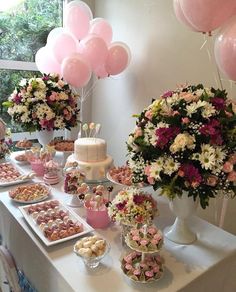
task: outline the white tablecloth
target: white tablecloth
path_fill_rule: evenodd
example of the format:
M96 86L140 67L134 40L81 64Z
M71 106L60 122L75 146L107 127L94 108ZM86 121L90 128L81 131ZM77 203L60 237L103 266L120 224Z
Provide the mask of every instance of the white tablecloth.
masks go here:
M88 270L83 263L73 252L73 246L77 239L71 240L52 247L46 247L27 224L18 208L18 204L10 200L8 196L8 188L2 188L0 196L0 229L4 242L12 253L17 265L21 269L40 292L68 292L73 291L88 292L93 291L100 292L157 291L170 292L174 291L195 292L212 291L236 292L236 237L196 217L191 218L191 225L198 235L198 239L194 244L186 246L175 244L166 239L161 255L165 261L165 269L163 277L160 281L150 284L137 284L132 282L122 274L119 259L124 250L121 244L120 231L119 227L113 224L105 230L96 230L111 243L111 251L103 260L99 267L94 270ZM160 215L155 222L162 229L172 223L174 219L169 210L166 200L158 197ZM65 202L69 197L61 191L61 186L57 185L52 192L53 197ZM77 212L84 218L84 210L78 207Z

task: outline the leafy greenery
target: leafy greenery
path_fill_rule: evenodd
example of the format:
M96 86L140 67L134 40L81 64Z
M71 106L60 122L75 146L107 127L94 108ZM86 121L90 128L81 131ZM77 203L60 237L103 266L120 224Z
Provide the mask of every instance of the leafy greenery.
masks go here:
M48 1L42 0L23 0L14 10L0 13L0 34L1 38L0 59L21 61L30 62L34 62L34 56L38 49L46 44L48 33L54 28L62 25L62 10L63 0L52 0ZM0 110L1 116L9 125L10 121L10 118L2 104L2 102L7 100L8 96L12 93L15 87L22 78L29 78L38 75L39 72L11 70L3 69L0 68L0 106L1 104ZM13 131L18 131L17 127L14 127Z

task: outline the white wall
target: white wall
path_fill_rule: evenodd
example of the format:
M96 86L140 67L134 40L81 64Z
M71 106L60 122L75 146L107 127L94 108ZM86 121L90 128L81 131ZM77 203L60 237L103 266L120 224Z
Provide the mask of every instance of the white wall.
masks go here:
M113 29L113 41L123 41L129 45L132 55L131 64L125 72L117 76L98 81L93 92L92 103L92 121L102 123L101 136L107 140L109 153L113 156L116 165L122 165L126 159L126 147L125 142L135 123L132 114L141 112L144 107L150 104L152 98L155 98L168 89L174 89L178 84L187 82L191 84L202 83L207 86L219 86L216 81L216 68L214 62L212 47L213 38L209 38L204 48L200 50L204 40L204 34L193 32L177 21L172 8L172 0L95 0L95 16L103 17L109 21ZM214 223L215 212L213 207L201 213L202 216ZM236 226L232 226L232 216L225 224L226 229L236 234ZM235 84L232 89L229 82L225 80L224 84L230 94L236 93ZM230 212L236 211L236 199L230 205ZM213 58L210 62L209 55ZM210 47L209 52L206 50Z

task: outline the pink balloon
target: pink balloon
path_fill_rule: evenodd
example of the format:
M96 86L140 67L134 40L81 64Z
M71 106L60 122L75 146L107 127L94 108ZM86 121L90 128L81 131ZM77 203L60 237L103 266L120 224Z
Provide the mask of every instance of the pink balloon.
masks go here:
M94 17L93 16L92 12L90 8L85 2L77 0L73 0L75 1L72 1L67 4L66 3L65 10L65 14L67 14L68 10L72 7L76 6L81 8L88 16L90 20Z
M109 75L116 75L120 73L124 70L125 70L129 63L131 58L131 55L129 47L125 44L121 42L114 42L116 43L112 43L108 51L108 55L105 66L106 70L107 71Z
M113 34L111 25L104 19L102 18L95 18L91 21L90 22L90 28L89 33L92 33L97 35L103 39L106 43L108 45L109 45L112 39L112 36Z
M95 70L94 71L95 75L100 79L102 79L108 77L108 73L107 72L104 63L103 65L99 67Z
M176 17L178 20L180 22L187 26L192 30L194 31L198 31L198 29L191 24L185 16L180 5L179 0L174 0L173 3L174 10Z
M98 36L94 35L90 34L92 35L89 35L80 42L78 48L78 52L82 54L85 59L89 62L92 69L92 70L96 70L99 67L104 64L108 54L108 49L106 44L104 40Z
M48 48L46 46L41 48L36 52L35 57L35 62L38 69L41 73L45 73L47 74L52 73L56 73L60 75L61 75L61 67L60 65L55 59Z
M65 28L70 32L79 40L80 40L85 37L88 33L89 29L89 17L83 10L80 6L72 6L68 11L65 17Z
M230 79L236 81L236 27L236 17L233 18L233 19L226 24L217 37L215 41L215 48L214 46L215 54L215 58L218 66L223 73Z
M210 32L221 26L225 21L235 14L236 10L236 1L234 0L179 0L182 10L185 16L189 22L201 32Z
M60 63L64 60L63 59L67 57L74 52L76 52L77 48L77 42L74 38L73 36L68 33L64 32L63 32L60 34L56 35L55 39L51 40L50 45L50 47L56 60Z
M47 39L47 45L48 43L50 46L51 41L52 43L54 39L59 35L64 32L65 32L64 28L62 27L57 27L53 29L49 32Z
M70 84L72 86L76 88L79 88L85 86L89 81L91 77L91 70L89 65L83 58L80 54L73 54L73 57L68 57L63 60L62 65L62 75L66 82Z

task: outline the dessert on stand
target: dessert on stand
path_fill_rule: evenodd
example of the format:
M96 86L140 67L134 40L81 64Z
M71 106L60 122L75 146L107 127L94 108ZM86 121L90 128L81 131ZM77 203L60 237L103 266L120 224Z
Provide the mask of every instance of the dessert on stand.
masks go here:
M71 166L64 168L63 172L64 178L64 183L63 188L64 192L70 195L71 195L67 203L69 206L74 207L78 207L82 206L83 202L80 200L84 199L85 194L89 191L89 187L85 182L85 176L79 167L77 162L73 162L73 164L71 164Z
M92 189L92 193L88 193L85 195L84 202L84 206L86 210L86 215L87 221L92 227L97 228L105 228L109 225L110 221L110 218L108 214L108 210L107 207L109 206L110 202L110 198L112 190L112 187L106 187L102 185L98 185Z
M100 138L96 138L100 130L100 124L89 123L91 124L84 124L82 128L86 137L79 137L74 143L74 153L68 157L67 161L66 166L76 161L84 173L87 181L102 181L106 180L106 174L108 170L112 167L113 161L112 157L107 154L107 145L106 141Z

